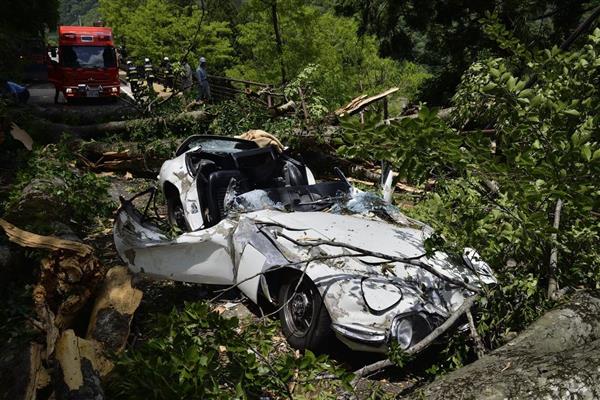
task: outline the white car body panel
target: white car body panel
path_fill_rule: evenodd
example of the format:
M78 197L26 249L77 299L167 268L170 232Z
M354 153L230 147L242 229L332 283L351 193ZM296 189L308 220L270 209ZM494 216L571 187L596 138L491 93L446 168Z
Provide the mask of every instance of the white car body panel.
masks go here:
M188 282L226 285L234 281L234 265L230 254L229 243L230 236L235 225L225 220L213 227L200 231L185 233L174 239L169 239L164 235L128 218L127 213L119 213L115 224L114 239L116 248L118 252L133 272L141 272L156 277Z
M359 215L343 215L324 212L298 212L290 213L268 209L228 217L213 227L195 232L185 233L172 240L133 220L128 212L119 212L115 229L115 242L119 253L134 272L143 272L157 277L197 283L230 285L238 284L240 290L256 304L261 292L273 297L260 273L286 264L305 273L319 289L332 320L334 330L343 341L356 350L385 351L385 339L389 337L392 321L399 315L422 312L446 318L461 305L465 298L475 294L461 288L450 288L446 282L417 266L398 263L385 263L389 272L383 272L382 265L369 265L383 260L373 257L344 257L352 252L344 247L321 245L314 247L298 246L282 236L301 242L329 240L396 257L415 257L425 253L424 240L430 233L428 226L414 227L400 226ZM467 277L474 283L474 273L466 266L452 263L444 253L437 252L430 258L424 257L423 261L445 276L460 279ZM315 255L342 256L336 259L306 263L300 261L313 259ZM493 276L482 276L479 285L496 282Z

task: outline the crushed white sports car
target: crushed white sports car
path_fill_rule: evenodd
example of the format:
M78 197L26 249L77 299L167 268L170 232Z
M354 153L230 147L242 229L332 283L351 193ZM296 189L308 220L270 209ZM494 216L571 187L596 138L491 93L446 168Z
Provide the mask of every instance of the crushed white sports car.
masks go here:
M405 350L419 342L485 285L497 282L488 265L473 250L467 249L462 257L452 257L442 252L426 255L424 241L432 232L428 226L407 217L375 195L354 189L338 170L338 181L316 183L310 170L302 163L270 147L259 148L255 142L215 136L194 136L187 139L176 152L176 157L164 163L159 176L160 186L167 199L170 223L186 232L175 236L160 228L154 220L134 207L131 200L123 200L115 221L114 238L117 250L132 271L185 282L235 286L257 305L269 304L278 311L284 333L291 345L301 349L324 349L334 334L352 349L384 353L394 340Z

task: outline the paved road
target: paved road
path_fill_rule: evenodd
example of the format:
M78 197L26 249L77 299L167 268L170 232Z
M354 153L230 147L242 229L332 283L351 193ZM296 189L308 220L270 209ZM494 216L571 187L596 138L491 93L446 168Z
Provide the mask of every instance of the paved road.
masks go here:
M124 101L120 100L115 101L110 99L83 99L75 103L68 104L61 93L59 97L59 104L54 104L54 100L55 90L53 85L49 83L35 83L28 86L30 93L29 105L36 107L42 114L44 118L48 118L57 122L62 122L80 124L91 124L113 120L121 120L129 117L137 111L132 106ZM125 92L130 88L122 84L121 90Z
M28 87L31 96L29 102L31 104L47 107L48 106L54 106L54 99L55 91L54 86L50 83L34 83ZM104 99L87 99L88 101L77 103L76 106L96 106L100 104L110 104L110 101L101 101ZM126 92L124 93L130 92L128 85L121 83L121 91ZM61 93L59 96L59 103L64 104L66 101Z

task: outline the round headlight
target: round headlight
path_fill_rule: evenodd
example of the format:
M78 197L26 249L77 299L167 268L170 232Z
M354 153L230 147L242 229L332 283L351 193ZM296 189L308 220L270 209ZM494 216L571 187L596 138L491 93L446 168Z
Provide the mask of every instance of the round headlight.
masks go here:
M403 350L406 350L411 344L413 336L413 329L411 321L407 319L401 319L395 324L393 334L398 343Z

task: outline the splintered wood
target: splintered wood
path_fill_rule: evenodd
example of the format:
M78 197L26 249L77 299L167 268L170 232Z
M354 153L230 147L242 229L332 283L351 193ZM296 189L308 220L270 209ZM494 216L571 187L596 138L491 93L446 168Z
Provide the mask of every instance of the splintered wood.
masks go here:
M110 351L115 352L121 351L125 346L129 332L130 324L133 314L140 304L142 297L142 291L132 287L131 276L126 267L115 267L108 271L104 284L97 296L90 320L86 337L89 339L93 339L103 344L104 348Z
M24 247L43 249L55 251L60 250L65 250L73 252L81 256L86 256L92 253L93 250L91 246L81 243L62 239L50 236L44 236L25 231L18 228L3 219L0 219L0 225L7 235L10 241Z
M38 281L33 290L33 302L37 317L32 323L46 334L45 345L31 343L28 361L27 380L17 399L35 399L37 390L52 384L55 399L80 399L84 395L93 394L92 398L100 400L104 398L100 379L113 369L107 355L122 351L127 341L131 320L142 298L142 292L132 286L132 277L125 267L115 267L106 272L105 268L96 257L91 246L85 244L50 236L43 236L22 230L0 218L0 226L6 233L10 241L24 247L49 250L49 254L42 259L38 275ZM82 310L96 294L96 300L89 320L86 339L81 338L72 330L75 318L82 319ZM43 362L54 363L57 369L51 378L43 367Z
M399 90L398 86L387 90L383 92L373 96L367 97L367 95L362 95L354 99L349 103L345 106L335 111L335 114L340 117L350 116L364 109L365 107L385 98L390 95L398 91Z

